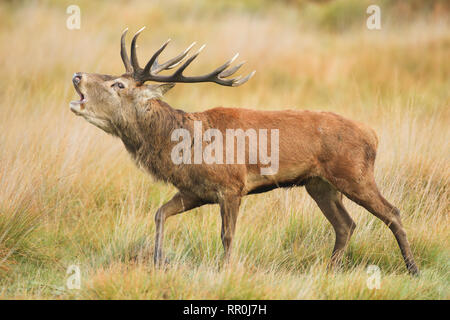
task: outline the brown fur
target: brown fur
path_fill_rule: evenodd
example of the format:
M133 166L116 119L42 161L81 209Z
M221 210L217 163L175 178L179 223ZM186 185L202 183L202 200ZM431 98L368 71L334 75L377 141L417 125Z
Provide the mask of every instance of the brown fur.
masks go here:
M137 163L158 179L172 184L180 191L156 212L155 264L164 260L162 248L164 221L171 216L210 203L217 203L221 206L222 226L222 239L226 257L229 257L241 198L248 194L264 192L275 188L304 185L332 225L337 236L332 256L332 265L338 264L356 225L342 204L342 194L364 207L388 225L397 239L409 271L414 274L418 273L400 218L399 211L382 197L375 183L373 172L378 140L373 130L362 124L329 112L297 111L292 110L278 111L262 111L243 109L215 108L204 112L190 113L174 109L159 99L167 89L162 90L162 86L140 86L125 76L115 78L80 73L81 81L79 88L88 99L83 110L78 109L73 111L113 135L118 136ZM210 128L217 128L225 135L225 129L279 129L279 171L273 176L260 175L260 164L174 164L171 159L171 150L178 143L170 140L173 129L184 128L189 130L193 137L193 125L195 120L202 121L204 131ZM126 87L120 90L114 87L114 81L122 81ZM88 118L100 114L101 123Z

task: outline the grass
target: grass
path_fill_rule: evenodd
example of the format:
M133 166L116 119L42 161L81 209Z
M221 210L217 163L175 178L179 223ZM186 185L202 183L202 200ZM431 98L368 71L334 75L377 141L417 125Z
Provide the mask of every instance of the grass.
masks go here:
M81 29L72 31L65 28L67 1L15 2L0 3L0 66L3 78L0 93L0 298L7 299L345 299L450 299L450 272L449 176L450 39L448 14L443 1L421 13L418 2L412 1L407 20L399 22L391 18L403 7L384 3L382 30L370 31L365 28L365 9L356 17L362 4L340 0L334 3L312 4L302 1L262 6L251 0L235 5L219 2L157 2L135 1L125 7L121 1L110 3L79 1L82 15ZM422 274L418 279L407 275L395 238L385 226L362 208L345 199L345 205L358 225L347 251L343 268L338 273L327 273L326 267L334 241L332 228L303 189L276 190L265 194L246 197L241 207L231 263L227 268L217 268L222 254L218 206L206 206L169 219L167 223L165 249L172 263L164 270L154 270L152 263L155 210L177 192L173 187L156 182L134 166L121 143L73 115L67 107L75 95L70 79L75 71L121 74L124 70L119 57L119 35L124 26L137 31L143 24L149 28L142 36L139 52L142 61L168 37L173 38L167 56L181 50L193 40L209 43L200 59L190 69L194 73L210 69L238 51L247 62L246 70L257 69L256 76L245 86L230 89L209 84L177 85L165 99L170 105L189 111L200 111L217 105L269 109L289 108L333 111L371 125L379 134L380 144L376 166L376 178L384 196L401 209L405 227ZM367 267L370 263L378 265L382 273L380 290L367 288ZM81 267L81 290L69 290L66 286L68 265ZM344 22L351 15L348 29Z

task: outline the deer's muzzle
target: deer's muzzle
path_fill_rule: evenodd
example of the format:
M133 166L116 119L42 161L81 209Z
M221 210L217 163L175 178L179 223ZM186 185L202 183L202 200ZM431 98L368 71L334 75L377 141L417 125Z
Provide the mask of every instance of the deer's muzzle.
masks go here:
M70 102L70 108L74 113L79 114L84 110L84 104L87 100L82 92L79 87L80 82L82 81L82 77L83 77L82 73L75 73L73 76L72 80L75 89L80 96L80 100L75 100Z

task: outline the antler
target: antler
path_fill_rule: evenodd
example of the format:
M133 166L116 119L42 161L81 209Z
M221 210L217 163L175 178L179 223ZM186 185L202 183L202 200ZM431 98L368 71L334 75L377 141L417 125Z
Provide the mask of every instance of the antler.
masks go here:
M131 61L128 57L125 46L125 37L128 29L125 29L121 37L121 56L127 72L137 81L143 83L146 81L195 83L202 82L212 82L226 86L238 86L244 84L255 74L255 70L243 78L240 76L235 78L225 79L233 74L246 62L243 62L231 68L228 68L238 56L238 54L222 65L206 75L189 77L183 75L183 72L201 52L205 46L204 44L195 54L190 57L171 75L158 75L161 71L171 69L179 65L196 43L192 43L187 49L177 56L161 64L158 63L158 58L161 53L169 43L170 39L165 42L153 55L144 68L140 67L137 59L136 50L136 41L138 36L146 27L142 27L134 36L131 45Z

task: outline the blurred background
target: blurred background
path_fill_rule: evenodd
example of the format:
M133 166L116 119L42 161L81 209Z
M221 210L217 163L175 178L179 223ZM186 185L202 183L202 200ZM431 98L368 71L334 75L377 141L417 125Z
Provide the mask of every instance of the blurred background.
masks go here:
M450 2L442 0L377 0L191 1L49 1L0 1L0 68L2 72L0 90L0 298L131 298L390 298L449 298L449 205ZM125 71L119 53L120 34L126 26L130 36L143 26L147 27L139 39L138 55L142 65L167 38L172 39L161 61L178 53L194 41L207 47L185 73L202 75L239 52L238 62L246 59L242 74L255 69L257 74L246 84L235 89L212 84L179 84L164 97L171 106L188 111L200 111L217 106L269 109L303 109L332 111L370 125L377 131L380 143L376 166L376 178L384 195L402 211L404 223L419 265L424 272L422 279L412 280L405 275L403 262L394 239L388 229L364 210L347 201L347 206L358 226L350 245L345 272L335 277L326 274L325 267L334 242L333 230L302 189L284 190L248 197L241 208L233 270L218 271L214 266L221 252L218 209L212 205L175 218L167 223L166 249L175 267L166 271L149 269L153 247L153 213L176 192L174 188L154 181L135 167L120 142L75 116L69 110L69 100L78 99L71 82L72 73L80 71L120 75ZM79 264L83 272L83 290L74 292L64 287L67 265ZM378 264L385 275L382 290L368 290L365 284L367 264ZM365 11L373 3L381 8L381 30L369 30L366 23L371 14ZM73 13L66 11L71 4L80 8L80 28L71 30L66 23Z

